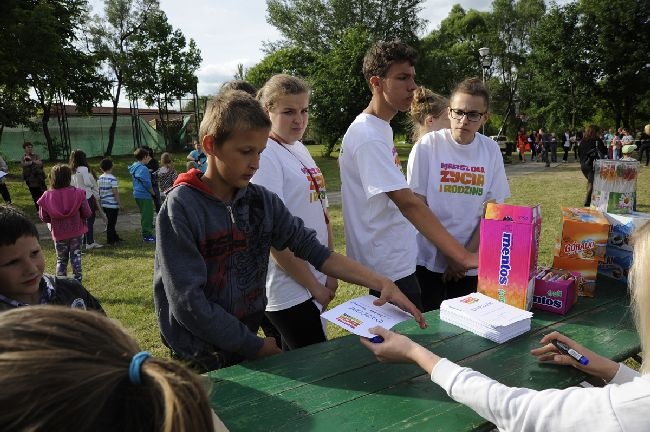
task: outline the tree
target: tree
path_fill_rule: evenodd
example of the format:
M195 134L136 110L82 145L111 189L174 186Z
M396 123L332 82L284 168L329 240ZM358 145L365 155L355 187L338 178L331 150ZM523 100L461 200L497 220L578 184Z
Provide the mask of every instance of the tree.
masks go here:
M299 47L289 47L285 48L281 48L269 54L257 64L246 71L245 77L247 81L257 88L261 88L268 79L275 74L281 73L285 73L307 79L311 76L313 63L316 61L316 55L312 52Z
M585 57L595 77L593 88L596 94L600 96L611 111L616 121L616 127L622 125L627 128L635 128L635 108L640 101L650 93L650 69L647 65L647 48L650 44L650 2L646 0L581 0L579 4L582 31L591 38L592 43L584 47Z
M131 67L124 77L126 86L132 96L143 99L148 105L157 105L166 143L172 142L163 114L168 112L168 107L184 95L195 92L198 80L195 74L200 65L202 59L198 48L191 38L188 44L181 30L174 30L168 22L165 13L160 11L148 19L144 31L135 36L131 54Z
M492 12L488 14L487 25L486 46L490 48L493 62L494 79L490 80L490 89L493 97L492 112L503 113L501 118L500 133L505 134L508 126L514 126L514 106L518 98L519 83L520 77L525 76L529 73L528 61L531 54L530 33L545 14L545 5L543 0L494 0L492 4Z
M365 53L372 43L367 32L363 26L359 25L347 30L339 44L335 45L326 55L319 56L313 71L311 78L313 85L313 96L311 100L311 106L316 132L325 144L325 155L329 156L338 140L342 137L349 126L356 117L367 105L370 98L370 91L361 71L361 65Z
M23 79L19 74L23 74L26 86L33 88L36 95L36 104L42 112L42 126L50 159L55 159L58 153L48 127L51 109L55 100L71 99L79 105L87 108L106 96L101 80L97 79L96 72L97 63L95 58L82 52L78 42L78 37L86 12L86 0L70 0L65 2L53 1L25 2L17 2L14 16L17 21L15 32L18 44L23 43L27 46L19 46L16 53L18 57L14 64L18 64L17 83Z
M125 75L130 67L130 59L134 38L142 32L149 18L159 12L159 5L158 0L105 0L104 16L95 15L88 29L89 45L92 49L101 59L103 63L103 75L110 83L113 90L110 97L113 108L112 122L109 128L108 143L104 156L110 156L113 150L117 120L118 105L121 98Z
M259 87L272 73L287 72L301 75L312 83L314 90L312 100L312 123L319 136L326 144L327 155L355 117L366 105L370 97L369 91L361 72L363 54L374 41L399 39L417 47L419 32L427 22L419 17L422 0L361 0L353 2L342 0L267 0L268 14L267 21L278 29L285 39L269 45L270 51L266 58L247 73L247 78ZM314 59L308 62L301 61L306 57Z
M465 78L482 74L477 57L478 49L484 45L486 37L487 27L486 21L488 13L474 10L465 11L460 5L454 5L448 16L441 23L438 29L434 30L421 41L419 50L420 54L420 60L417 67L418 81L432 90L448 96L457 83Z
M267 0L268 17L267 22L277 28L290 45L302 46L307 50L317 52L326 52L339 43L350 28L359 25L366 29L373 40L386 40L399 39L409 43L417 43L418 33L425 26L426 21L418 16L422 9L421 4L424 0L360 0L356 1L342 0Z

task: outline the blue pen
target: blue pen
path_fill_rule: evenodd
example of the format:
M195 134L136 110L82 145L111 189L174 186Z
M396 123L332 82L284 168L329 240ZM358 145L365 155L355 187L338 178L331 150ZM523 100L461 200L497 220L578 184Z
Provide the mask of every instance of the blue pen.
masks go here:
M559 350L563 353L570 356L583 365L588 365L589 361L587 357L581 354L567 345L562 342L558 340L552 340L551 343Z
M385 340L384 339L382 336L378 335L375 336L371 338L367 338L373 343L381 343Z

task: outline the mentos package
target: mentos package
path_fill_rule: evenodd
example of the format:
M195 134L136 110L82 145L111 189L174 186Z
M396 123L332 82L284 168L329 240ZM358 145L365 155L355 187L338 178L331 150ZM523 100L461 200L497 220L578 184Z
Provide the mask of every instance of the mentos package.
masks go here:
M610 228L604 261L600 262L598 266L598 273L625 283L632 263L632 248L630 239L634 232L650 221L650 214L646 214L637 212L624 215L606 213L605 216L610 223Z
M535 272L537 264L539 240L541 229L541 210L539 205L531 207L492 203L487 203L485 215L480 224L480 238L478 284L478 292L482 293L510 305L529 311L532 305Z
M572 273L562 270L552 268L550 269L538 269L538 273L535 277L535 282L533 302L533 308L563 315L567 313L577 300L576 282L581 276L576 273Z

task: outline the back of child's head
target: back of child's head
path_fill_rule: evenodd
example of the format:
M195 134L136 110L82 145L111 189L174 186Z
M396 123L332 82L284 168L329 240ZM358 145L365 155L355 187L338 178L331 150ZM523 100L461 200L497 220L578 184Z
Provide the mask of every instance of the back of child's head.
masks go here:
M132 360L140 350L137 343L119 324L98 313L59 306L40 305L26 308L19 308L0 314L0 330L3 336L0 341L0 402L0 430L94 431L195 431L212 430L212 415L206 393L196 375L174 361L149 357L140 365Z
M372 76L385 77L393 64L407 62L413 67L417 61L417 54L415 50L405 43L398 40L392 41L379 41L369 48L366 53L363 60L363 72L364 78L368 81Z
M257 90L253 85L248 82L244 80L232 80L227 82L223 83L219 91L219 92L223 92L233 90L239 90L244 91L250 95L255 96L257 92Z
M133 153L136 160L141 161L146 158L149 154L148 150L147 150L144 148L137 148Z
M632 241L634 253L632 266L629 275L629 281L632 300L632 309L634 313L636 328L640 338L642 352L647 353L650 348L650 224L645 224L633 234ZM642 373L650 373L650 360L644 355L644 361L641 367Z
M449 100L445 97L432 91L425 87L421 86L414 91L410 111L410 115L413 121L418 124L424 124L426 120L427 116L439 117L440 115L444 114L449 105Z
M160 162L161 165L167 166L171 166L173 162L172 159L171 154L167 152L163 152L161 155Z
M85 152L79 149L76 149L71 152L69 160L69 165L73 172L76 172L77 168L81 166L89 167L88 166L87 158Z
M468 78L459 83L451 93L450 99L453 100L454 96L459 93L466 94L472 96L478 96L483 98L485 102L485 111L489 110L490 102L490 93L487 87L483 81L476 77L471 77L473 78Z
M266 129L270 130L271 124L270 119L258 101L252 95L240 90L232 90L218 93L208 104L204 116L199 129L200 140L202 141L205 136L210 135L214 137L216 146L221 146L224 142L230 138L233 133L245 131Z
M0 246L10 246L15 244L18 239L24 236L28 236L38 238L39 234L36 226L20 209L8 204L0 204Z
M277 104L279 98L288 95L296 95L310 92L310 87L308 83L301 78L286 74L276 74L271 77L257 93L257 98L265 109L272 110Z
M106 172L110 171L113 167L113 163L111 159L107 158L105 158L101 160L100 165L100 169L103 171L101 172Z
M51 169L49 175L49 179L52 189L60 189L68 187L71 185L72 172L71 168L67 165L61 164L55 164Z
M147 151L149 156L152 158L154 158L154 149L149 146L145 145L141 147L141 148Z

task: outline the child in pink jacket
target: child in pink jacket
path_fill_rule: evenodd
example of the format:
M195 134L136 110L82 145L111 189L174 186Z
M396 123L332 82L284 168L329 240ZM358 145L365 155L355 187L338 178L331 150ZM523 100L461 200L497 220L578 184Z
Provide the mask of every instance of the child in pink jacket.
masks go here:
M82 278L81 253L82 238L87 229L85 219L89 218L92 213L83 190L71 186L72 171L68 165L56 164L50 171L50 179L51 189L45 192L38 201L40 219L49 224L52 237L54 241L57 258L56 272L57 276L66 276L68 260L71 262L74 278L81 282Z

